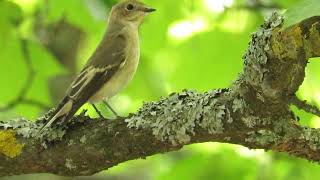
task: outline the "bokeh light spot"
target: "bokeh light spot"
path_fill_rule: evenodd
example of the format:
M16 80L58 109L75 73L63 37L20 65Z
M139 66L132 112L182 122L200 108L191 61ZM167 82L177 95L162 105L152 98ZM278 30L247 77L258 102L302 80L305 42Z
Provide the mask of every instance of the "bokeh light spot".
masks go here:
M204 19L200 18L195 18L197 19L190 20L186 20L178 22L173 23L169 28L168 33L171 38L176 39L186 39L198 33L202 32L206 30L208 26L208 24Z
M226 7L228 7L232 6L233 2L233 0L204 0L204 4L207 9L211 12L220 13L224 11Z

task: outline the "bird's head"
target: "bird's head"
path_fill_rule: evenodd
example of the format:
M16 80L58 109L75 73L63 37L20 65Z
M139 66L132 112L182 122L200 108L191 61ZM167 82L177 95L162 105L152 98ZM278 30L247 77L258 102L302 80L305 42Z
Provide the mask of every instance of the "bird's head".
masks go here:
M143 21L145 16L150 13L156 10L150 7L149 7L143 3L136 0L126 0L119 3L112 7L111 13L109 19L110 20L114 21L118 21L125 25L126 24L131 24L139 26Z

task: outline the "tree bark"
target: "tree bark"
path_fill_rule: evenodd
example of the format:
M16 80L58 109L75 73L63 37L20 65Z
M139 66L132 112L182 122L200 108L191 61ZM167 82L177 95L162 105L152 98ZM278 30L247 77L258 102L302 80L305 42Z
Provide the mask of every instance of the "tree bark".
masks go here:
M136 113L126 118L114 120L94 119L81 115L62 125L56 125L49 130L39 139L36 133L45 121L45 117L35 122L19 119L0 124L0 177L13 175L35 173L52 173L65 176L91 175L128 160L143 158L155 154L178 150L184 145L202 142L222 142L243 145L247 147L286 152L294 156L303 158L313 161L320 162L320 130L299 125L293 113L288 106L292 104L313 114L320 112L317 108L300 101L295 95L305 76L305 70L309 57L320 57L320 16L312 17L288 28L282 29L283 17L274 13L253 36L244 59L244 70L230 87L226 89L211 90L205 93L199 93L187 90L173 94L156 102L148 102Z

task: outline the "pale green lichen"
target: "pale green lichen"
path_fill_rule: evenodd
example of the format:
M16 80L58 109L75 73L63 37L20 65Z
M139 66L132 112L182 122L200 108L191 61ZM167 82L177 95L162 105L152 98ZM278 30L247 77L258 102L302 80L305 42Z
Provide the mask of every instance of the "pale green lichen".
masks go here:
M233 105L232 106L233 112L237 112L238 111L242 113L245 108L246 107L245 102L244 100L239 98L235 98L233 101Z
M289 123L288 122L289 117L285 118L281 118L276 121L274 128L274 132L278 134L284 134L284 136L282 136L282 141L289 141L293 139L297 138L302 141L306 144L306 148L308 145L312 150L316 151L320 150L320 134L319 129L317 129L306 127L298 128Z
M300 139L306 142L307 142L307 143L312 150L316 150L315 151L320 149L320 134L318 130L319 129L305 128L304 128L302 133L300 137L298 138Z
M246 126L250 128L254 128L259 122L258 122L259 120L260 119L254 116L248 116L246 117L242 117L241 119Z
M44 149L47 149L48 147L46 143L44 142L42 142L41 145Z
M203 110L204 117L202 118L204 119L199 122L200 127L207 129L208 129L208 132L212 134L217 133L221 133L224 131L223 122L222 122L226 114L226 106L218 103L217 99L213 99L209 105L204 107Z
M247 127L252 128L256 127L257 125L262 126L263 124L263 126L271 124L272 120L269 118L263 118L255 116L249 115L250 116L245 116L241 118L242 121Z
M15 136L15 132L12 130L0 130L0 154L2 154L8 157L13 158L14 158L20 155L24 146L24 144L18 142Z
M77 168L76 164L75 166L72 159L68 159L68 157L65 162L65 167L69 169L70 170L76 169Z
M268 61L268 54L271 50L270 43L271 36L274 29L281 26L284 20L283 16L276 12L274 12L269 18L265 20L264 24L252 35L252 40L250 43L247 51L243 58L245 62L244 63L245 80L255 87L259 87L264 86L260 90L264 92L263 94L270 96L274 96L277 94L270 86L267 81L264 81L264 75L268 71L265 67Z
M261 130L257 131L251 132L247 134L249 136L244 140L247 142L258 144L263 146L271 144L277 144L277 143L281 138L274 132L270 130Z
M80 138L80 142L83 144L87 142L87 138L86 135L84 135Z
M203 128L208 130L208 132L212 134L215 133L221 133L224 131L224 127L223 120L226 119L226 116L230 118L226 121L232 122L232 120L229 112L224 104L224 103L219 102L217 97L225 91L220 89L218 90L213 90L208 92L204 94L203 109L203 118L198 121L197 122L198 125Z
M232 124L234 120L233 119L231 115L231 113L229 109L227 107L226 109L225 112L226 110L226 115L227 123L231 124L231 122Z
M153 134L158 138L162 140L168 140L174 144L182 143L186 143L190 141L190 137L189 134L194 134L195 120L200 118L201 114L201 106L197 102L201 100L198 94L191 91L185 91L177 95L176 93L172 94L167 98L162 98L159 102L149 103L145 103L138 113L139 115L126 120L128 123L128 127L135 128L150 128L153 130ZM150 117L146 121L144 117Z
M72 145L76 144L73 139L70 139L68 142L68 146L72 146Z
M16 134L21 136L25 138L35 138L35 137L47 140L48 141L61 140L64 135L65 135L65 131L61 128L49 128L44 131L43 134L39 134L40 129L44 126L44 122L42 121L44 117L42 117L35 122L27 120L23 118L19 118L11 120L6 122L1 122L0 120L0 128L5 129L13 129L16 133Z
M174 144L185 144L189 142L191 138L190 136L195 134L194 129L197 125L205 129L210 133L218 133L223 132L223 120L226 115L226 106L218 102L216 97L224 91L220 90L210 91L204 95L191 91L186 90L178 94L176 93L172 94L167 98L163 98L157 102L145 103L144 105L137 114L126 120L128 127L133 128L152 129L153 134L159 139L163 141L167 140Z
M44 116L40 117L34 121L30 121L26 119L23 118L19 118L8 121L0 121L0 129L13 129L17 135L19 135L25 138L30 138L39 136L38 132L44 125L45 120L49 118L50 114L54 113L54 109L50 109ZM49 141L60 137L61 132L60 129L56 130L60 132L56 132L55 130L51 130L50 128L42 135L48 137Z
M36 132L38 128L36 124L34 122L26 120L26 119L21 118L17 118L4 123L5 122L0 122L0 127L2 127L4 129L11 129L15 130L16 134L20 135L25 138L29 138L35 136Z

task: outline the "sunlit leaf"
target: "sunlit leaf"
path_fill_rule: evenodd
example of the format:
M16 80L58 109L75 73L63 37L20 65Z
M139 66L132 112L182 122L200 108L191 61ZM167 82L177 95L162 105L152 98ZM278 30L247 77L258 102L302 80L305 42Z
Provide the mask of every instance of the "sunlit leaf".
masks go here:
M302 1L296 4L292 7L287 10L285 14L286 19L285 22L285 27L287 27L297 23L307 18L314 16L319 16L320 14L320 4L319 0L302 0Z

